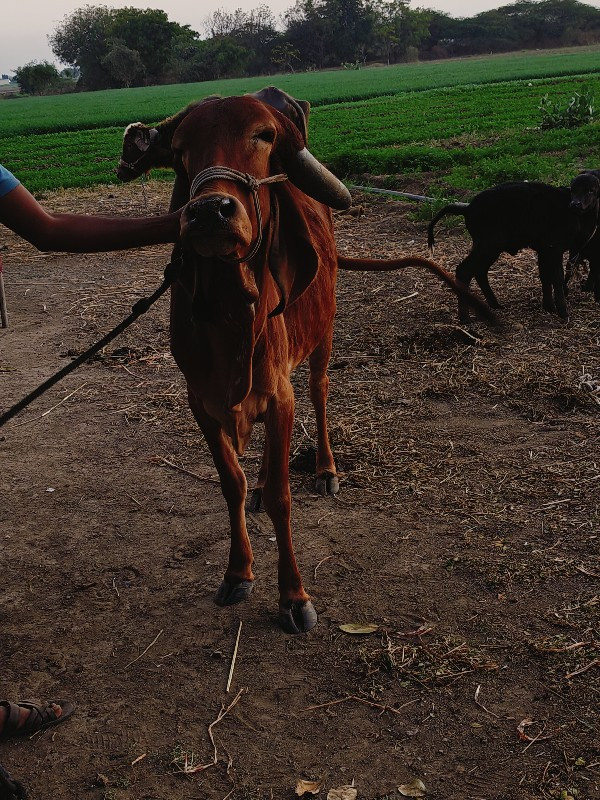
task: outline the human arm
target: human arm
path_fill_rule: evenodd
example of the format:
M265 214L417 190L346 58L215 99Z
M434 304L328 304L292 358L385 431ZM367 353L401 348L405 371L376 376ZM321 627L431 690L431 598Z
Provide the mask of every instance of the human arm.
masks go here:
M114 250L179 241L179 212L153 217L107 217L47 212L24 186L20 184L0 198L0 222L42 251L91 252Z

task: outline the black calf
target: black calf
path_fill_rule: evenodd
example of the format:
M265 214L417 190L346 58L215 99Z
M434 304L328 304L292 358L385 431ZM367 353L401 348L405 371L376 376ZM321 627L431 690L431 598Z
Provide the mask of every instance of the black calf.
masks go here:
M456 203L445 207L434 216L428 228L428 245L433 250L435 225L445 214L459 214L464 216L466 226L473 240L470 254L457 266L456 277L467 287L474 277L491 308L500 308L499 303L489 284L488 277L489 268L504 251L514 256L521 249L530 248L536 251L543 295L543 308L567 318L568 314L564 291L563 256L564 251L577 252L591 243L598 221L600 189L600 175L587 172L576 177L569 188L552 186L537 182L518 182L506 183L478 193L469 204ZM469 322L468 305L459 297L459 317L462 322ZM599 237L598 255L600 261L600 241Z
M585 291L593 292L595 301L600 303L600 233L596 227L592 235L587 242L583 244L578 251L571 251L566 273L565 278L565 293L574 268L576 264L584 261L588 261L589 269L588 275L581 288ZM600 170L587 170L583 174L591 175L596 177L600 182Z

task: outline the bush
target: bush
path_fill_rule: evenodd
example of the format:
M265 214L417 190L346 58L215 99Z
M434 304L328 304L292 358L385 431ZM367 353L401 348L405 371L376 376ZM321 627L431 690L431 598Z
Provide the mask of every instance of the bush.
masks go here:
M538 107L542 116L540 128L544 130L562 128L576 128L592 122L595 116L594 98L589 90L585 90L581 93L577 92L568 100L566 107L561 107L560 103L551 100L548 94L543 96Z
M57 90L61 86L63 82L59 73L54 65L46 61L42 62L32 62L20 67L15 70L15 78L20 88L21 92L28 94L47 94Z

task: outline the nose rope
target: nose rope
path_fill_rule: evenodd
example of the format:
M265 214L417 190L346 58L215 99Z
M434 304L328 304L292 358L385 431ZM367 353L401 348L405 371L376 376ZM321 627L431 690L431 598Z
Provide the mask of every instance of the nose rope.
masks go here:
M193 200L202 185L216 179L225 179L240 183L249 189L252 194L257 220L258 231L256 241L247 254L240 258L231 258L223 259L237 263L248 261L255 256L260 248L263 236L262 229L262 215L258 191L261 185L282 182L288 180L287 174L283 173L260 179L246 173L227 167L215 165L207 168L196 175L190 186L190 200Z

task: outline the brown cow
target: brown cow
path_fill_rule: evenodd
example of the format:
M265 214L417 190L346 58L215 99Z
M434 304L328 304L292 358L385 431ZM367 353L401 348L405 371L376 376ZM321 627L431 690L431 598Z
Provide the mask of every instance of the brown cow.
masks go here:
M172 142L177 177L172 202L174 209L187 204L182 214L183 267L180 281L172 288L170 348L187 381L190 407L204 434L217 467L230 518L231 542L228 567L215 599L219 605L232 604L249 597L254 579L252 551L245 520L246 478L238 462L248 442L255 421L265 422L266 444L257 489L275 529L279 553L278 573L280 622L286 631L295 633L311 629L318 617L301 580L292 545L288 464L295 400L290 380L291 370L308 358L310 367L310 395L316 411L318 438L316 470L322 491L337 492L336 469L328 438L326 419L328 380L326 370L331 352L337 260L330 207L347 208L352 200L345 186L310 155L300 131L286 116L256 98L247 96L205 101L189 112L176 130ZM339 258L341 265L351 269L387 269L416 265L431 269L453 284L451 277L433 263L419 257L377 262Z

